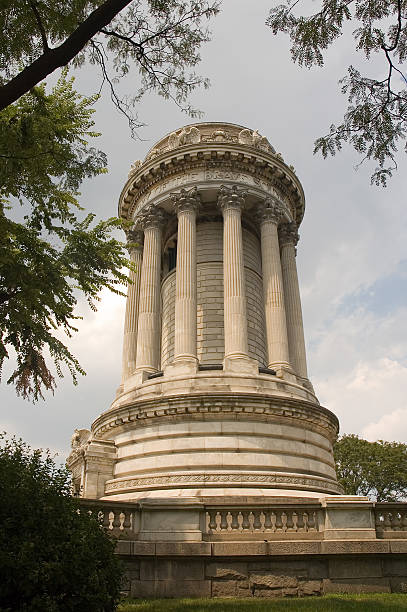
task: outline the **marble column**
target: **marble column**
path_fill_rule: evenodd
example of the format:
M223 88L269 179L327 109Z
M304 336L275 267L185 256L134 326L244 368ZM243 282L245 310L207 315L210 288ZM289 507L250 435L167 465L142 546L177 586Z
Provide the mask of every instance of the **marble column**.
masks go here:
M301 377L307 378L307 367L301 303L296 262L296 245L298 241L298 237L297 228L295 223L280 225L279 232L281 251L281 261L285 303L290 361L295 373Z
M154 372L158 371L160 362L160 292L162 227L163 215L159 209L148 212L140 221L144 230L144 244L140 286L136 365L136 371Z
M225 345L225 358L248 358L248 343L244 268L241 217L242 207L245 201L246 193L234 186L230 188L222 186L219 191L218 202L222 210L224 222L223 229L223 259L224 281L224 323Z
M178 217L177 256L176 273L175 308L175 334L174 361L197 361L197 274L196 251L196 214L199 203L199 196L196 188L189 191L183 189L178 193L170 195Z
M281 264L278 237L278 223L282 216L282 207L278 203L268 199L260 208L262 267L264 299L268 357L268 367L275 370L289 369L289 355L287 329Z
M143 237L141 231L132 230L127 233L128 249L133 269L130 270L126 304L123 344L122 371L122 385L132 375L136 368L137 336L139 305L140 286L143 248L142 241Z

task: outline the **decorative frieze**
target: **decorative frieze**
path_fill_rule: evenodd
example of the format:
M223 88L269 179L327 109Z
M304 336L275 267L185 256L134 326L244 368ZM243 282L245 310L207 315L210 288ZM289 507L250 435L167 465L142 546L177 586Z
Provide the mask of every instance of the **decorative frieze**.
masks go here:
M275 473L268 473L264 474L258 473L253 474L219 473L202 472L202 473L191 472L187 473L164 475L151 475L135 478L126 478L106 483L105 491L108 493L123 490L137 490L151 488L161 488L192 485L196 487L216 485L220 487L230 485L243 487L286 488L306 489L334 493L341 493L342 489L336 482L325 479L318 479L310 477Z

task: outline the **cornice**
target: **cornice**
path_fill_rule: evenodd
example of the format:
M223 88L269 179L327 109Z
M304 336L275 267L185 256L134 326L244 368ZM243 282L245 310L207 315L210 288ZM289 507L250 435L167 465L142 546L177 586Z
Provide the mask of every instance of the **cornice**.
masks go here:
M207 143L202 142L197 144L187 144L169 151L165 151L137 166L132 172L122 191L119 201L119 215L125 218L132 218L132 213L137 200L153 187L167 178L198 168L209 171L213 169L229 169L233 172L245 173L268 182L289 198L296 210L296 221L298 225L301 221L304 213L305 202L303 189L300 182L292 170L275 154L246 145L217 142Z
M169 396L162 398L134 401L110 410L100 416L92 425L93 437L103 438L107 436L112 439L115 430L119 431L171 421L181 422L187 420L226 420L231 418L235 419L278 423L302 427L321 434L332 442L338 433L339 425L337 417L330 411L322 407L303 400L249 394L207 393L202 394Z

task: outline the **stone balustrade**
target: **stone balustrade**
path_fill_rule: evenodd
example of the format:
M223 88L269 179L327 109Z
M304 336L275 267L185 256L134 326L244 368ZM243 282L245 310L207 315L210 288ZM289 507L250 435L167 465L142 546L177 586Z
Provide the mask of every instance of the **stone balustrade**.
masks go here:
M117 539L132 540L137 539L140 527L140 510L138 504L121 502L93 500L83 498L79 500L81 508L96 516L105 530Z
M319 525L317 509L304 510L303 508L270 508L236 509L232 508L224 510L209 509L206 513L206 539L215 539L219 536L225 536L234 538L242 536L254 537L258 536L276 539L295 537L308 538L310 534L318 538L319 532Z
M320 503L301 502L295 505L286 506L278 504L274 506L249 506L244 507L231 505L210 506L200 503L194 504L194 512L196 516L196 530L199 534L198 541L249 540L255 541L282 540L323 540L330 539L327 517L330 511L321 499ZM85 499L80 500L81 507L97 515L104 528L116 538L122 540L143 540L143 531L150 530L149 523L156 523L155 517L162 509L159 503L152 503L147 500L140 502L126 502ZM407 539L407 503L381 503L367 502L366 513L374 516L375 532L372 528L372 539ZM179 514L181 507L173 510L172 530L182 529L182 521L185 517ZM166 540L171 542L171 526L165 525ZM342 512L350 512L345 505ZM329 499L334 501L335 497Z
M377 537L380 538L391 539L395 538L400 539L407 539L407 503L376 503L375 508L375 521Z

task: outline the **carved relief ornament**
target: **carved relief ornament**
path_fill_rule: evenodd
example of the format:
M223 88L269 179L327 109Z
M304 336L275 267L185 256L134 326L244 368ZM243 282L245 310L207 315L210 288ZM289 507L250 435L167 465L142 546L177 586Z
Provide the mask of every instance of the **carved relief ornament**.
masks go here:
M144 231L151 228L162 228L167 218L165 211L158 206L150 204L138 214L136 221L136 225L137 229Z
M299 238L298 230L297 226L295 222L285 223L279 226L279 238L281 246L288 244L292 244L295 246L297 245Z
M127 244L126 247L130 255L133 251L142 250L143 246L143 235L142 231L134 227L126 231Z
M267 222L271 222L278 225L281 219L284 218L284 214L285 210L283 205L277 200L273 198L268 198L258 206L258 216L260 224Z
M188 210L192 210L196 212L201 202L197 187L193 187L191 190L183 189L176 193L171 193L171 200L174 208L177 214Z
M235 185L228 187L221 185L218 194L218 204L222 211L230 209L237 209L241 210L245 203L247 195L247 191L240 189Z

